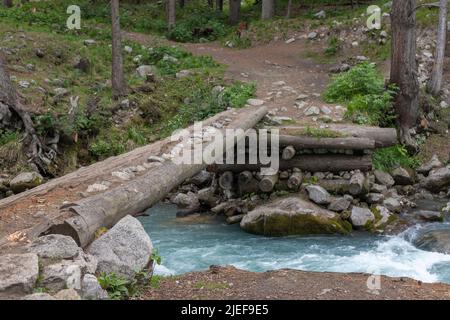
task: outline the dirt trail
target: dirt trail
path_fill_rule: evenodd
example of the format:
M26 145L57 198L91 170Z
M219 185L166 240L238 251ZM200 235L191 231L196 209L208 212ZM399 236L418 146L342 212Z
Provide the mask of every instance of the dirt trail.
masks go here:
M225 75L226 79L247 82L255 82L257 86L256 98L264 100L266 105L274 116L290 117L298 123L311 123L320 122L320 117L325 115L322 111L318 116L305 116L305 110L312 106L320 107L326 106L332 111L328 116L337 121L342 120L343 109L326 103L321 100L320 95L325 88L329 81L328 71L331 65L324 63L317 63L311 58L306 58L315 52L319 54L323 49L323 45L320 41L313 43L299 36L293 43L286 43L281 40L262 45L258 45L247 49L236 49L224 47L219 43L183 44L187 50L196 55L210 55L217 61L227 66ZM136 33L126 33L125 36L129 39L145 45L151 45L151 41L147 35ZM304 99L296 100L299 95L308 95Z

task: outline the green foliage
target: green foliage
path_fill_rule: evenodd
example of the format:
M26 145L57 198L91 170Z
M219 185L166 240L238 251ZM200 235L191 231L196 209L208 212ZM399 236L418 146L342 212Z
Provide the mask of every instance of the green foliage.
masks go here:
M384 81L380 74L377 71L375 65L365 62L352 68L348 71L337 76L333 77L332 81L325 91L324 96L326 101L330 103L343 102L349 101L354 97L359 95L376 94L381 94L384 90Z
M391 147L376 150L373 155L373 164L374 168L380 170L385 171L389 171L398 166L401 166L413 168L417 167L420 164L417 158L409 155L405 147L401 145L396 145Z
M244 106L247 100L255 95L256 89L256 84L252 83L247 83L235 82L230 86L225 88L220 95L222 103L227 107L239 108Z
M329 57L334 56L338 53L341 48L341 44L339 38L336 36L331 36L328 41L328 45L325 49L324 55Z
M160 286L161 281L165 278L164 277L159 275L153 275L150 280L150 287L154 289L158 289Z
M155 248L154 248L151 256L151 260L158 265L160 265L162 260L161 256L159 254L158 250Z
M19 134L17 131L1 130L0 131L0 146L2 146L14 141L18 141L19 139Z
M98 278L99 283L103 289L107 291L110 299L115 300L121 300L128 299L131 295L131 291L135 285L134 281L131 281L119 276L114 273L101 273Z
M336 138L342 136L340 133L326 128L316 128L308 126L307 126L304 133L306 136L318 138Z

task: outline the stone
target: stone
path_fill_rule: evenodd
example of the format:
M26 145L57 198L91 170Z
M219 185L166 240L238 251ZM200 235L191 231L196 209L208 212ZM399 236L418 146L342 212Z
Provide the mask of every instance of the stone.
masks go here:
M54 295L54 298L57 300L81 300L81 298L79 294L78 294L76 290L69 288L70 289L65 289L61 290Z
M361 61L368 61L369 59L365 56L356 56L356 60Z
M286 44L289 44L295 41L295 38L293 37L285 41Z
M440 107L443 109L445 109L449 107L448 103L445 101L441 101L440 103Z
M97 270L98 262L97 258L90 254L86 253L80 248L78 253L76 257L73 259L73 263L79 266L83 274L95 274Z
M189 76L193 73L192 72L191 70L182 70L176 73L176 78L184 78Z
M24 172L22 173L21 173L15 177L10 181L10 187L13 192L18 193L35 187L43 183L43 178L39 173L35 172Z
M374 222L375 218L374 214L369 210L370 209L354 206L353 205L350 216L350 221L353 226L357 229L360 229L367 228L370 223Z
M296 99L297 100L304 100L308 98L309 96L306 94L301 94L297 96Z
M32 293L34 294L30 294L23 297L22 300L56 300L54 297L47 293Z
M89 46L96 44L96 41L92 39L86 39L88 40L84 40L84 45Z
M289 196L291 197L282 198L268 204L258 206L253 210L246 214L241 221L240 226L244 231L254 234L258 234L269 236L304 235L309 234L337 234L335 233L345 234L349 232L351 228L348 224L340 218L339 214L322 208L313 203L298 196Z
M379 193L383 194L387 192L387 187L384 185L374 183L374 184L371 185L370 192Z
M140 65L136 70L137 73L139 77L146 79L150 76L154 76L156 72L156 68L152 66L148 65Z
M22 88L29 88L30 86L30 82L25 80L20 80L19 82L19 86Z
M200 207L200 203L199 202L198 197L195 193L191 192L187 192L189 193L179 193L173 198L172 202L181 208L193 208Z
M27 251L35 253L41 258L62 259L69 259L73 257L78 254L79 247L75 241L72 237L58 234L51 234L49 235L41 236L35 240L27 246Z
M402 167L398 167L391 171L394 180L397 185L409 185L414 183L415 179L414 173L411 169Z
M332 111L329 107L325 106L322 106L320 109L322 113L323 113L327 115L331 114L332 112Z
M108 295L107 291L102 288L97 279L94 275L90 274L86 274L83 278L81 286L82 298L86 300L104 300L108 299Z
M309 198L309 199L318 204L324 205L328 205L331 201L331 197L329 193L322 187L317 185L309 185L305 187L308 192Z
M65 96L69 94L69 90L65 88L60 87L53 89L53 90L55 97L61 97Z
M81 289L81 270L80 266L70 261L62 261L62 262L50 265L44 267L42 271L42 279L40 283L43 287L55 292L66 288Z
M376 228L380 228L385 227L390 220L391 220L392 214L386 207L379 205L378 204L375 208L376 212L379 214L378 220L375 222L374 227Z
M27 253L25 254L8 254L0 256L0 293L11 294L23 294L30 293L33 289L39 274L38 256L33 253Z
M383 38L388 38L388 33L384 30L380 32L380 37Z
M178 59L170 55L166 54L164 54L163 59L161 60L166 61L173 63L177 63L178 61Z
M325 19L326 17L326 12L323 10L320 11L315 14L314 13L314 17L318 18L319 19Z
M318 35L317 32L310 32L309 34L308 32L307 38L311 40L315 39L315 37L316 39Z
M387 187L388 188L389 188L395 184L395 182L391 175L389 173L379 170L375 170L374 173L375 178L378 183Z
M427 174L433 169L444 167L442 163L437 156L438 155L433 155L431 159L426 163L421 165L417 170L417 172L421 173L426 175Z
M450 254L450 229L437 229L435 230L429 230L418 234L413 241L413 243L417 248L428 251L437 252L445 254Z
M382 205L392 212L400 212L402 208L401 204L396 198L392 197L389 197L384 200L383 199Z
M420 183L421 186L426 189L433 192L437 192L445 188L450 185L450 165L446 165L448 166L444 167L431 171L427 177Z
M419 210L414 212L414 215L420 219L425 221L434 222L439 222L443 221L444 217L443 218L443 213L438 211L423 210Z
M252 106L261 106L265 103L264 100L251 98L247 100L247 104L251 105Z
M75 61L74 68L82 71L86 73L88 73L91 68L91 63L89 59L84 57L80 57Z
M121 220L107 232L97 239L88 247L87 252L97 258L98 262L97 272L102 272L109 273L113 272L120 276L130 279L134 277L136 273L148 267L153 248L150 238L139 221L135 218L128 215Z
M383 194L377 193L368 193L366 196L366 202L369 204L376 204L382 202L384 198Z
M197 186L198 187L202 187L208 184L212 181L213 176L211 172L208 172L207 170L203 170L201 171L193 177L187 180L188 183L191 183Z
M124 50L126 53L131 54L133 52L133 48L129 46L125 46L124 49Z
M351 200L345 197L339 197L331 200L331 202L328 207L329 210L337 212L341 212L347 210L349 207L351 203Z
M38 48L37 50L36 48L35 54L37 57L42 58L45 56L45 53L42 49Z
M319 115L320 114L320 110L319 108L315 106L313 106L309 107L309 108L305 110L304 114L307 116Z

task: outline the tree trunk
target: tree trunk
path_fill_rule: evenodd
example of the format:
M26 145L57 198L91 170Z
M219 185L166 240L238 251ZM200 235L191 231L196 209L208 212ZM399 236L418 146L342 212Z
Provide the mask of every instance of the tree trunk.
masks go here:
M400 141L410 150L417 150L417 144L412 138L410 134L410 129L414 127L416 123L418 111L418 105L419 85L417 77L416 50L416 18L415 14L416 0L394 0L392 7L392 56L390 82L397 85L399 91L395 100L395 108L397 113L400 132Z
M375 141L371 139L365 138L355 138L351 137L339 138L320 138L299 136L279 135L279 146L291 146L298 150L301 149L328 149L351 150L358 150L375 149Z
M125 87L123 71L123 59L122 55L121 32L120 26L119 5L119 0L111 0L111 9L112 31L112 87L113 97L117 98L125 94Z
M223 0L216 0L216 11L218 11L222 12L223 10Z
M174 0L166 0L166 9L168 24L168 28L169 30L173 28L175 26L176 22L176 1Z
M259 189L263 192L271 192L274 188L277 182L279 177L278 172L272 175L267 175L262 177L260 182L259 183Z
M442 85L443 69L444 65L445 53L446 42L447 24L446 17L447 19L447 6L448 0L440 0L439 19L435 60L432 72L431 77L427 86L428 92L434 95L438 95L441 89Z
M262 10L261 19L270 19L274 16L275 8L275 1L273 0L262 0Z
M3 0L3 4L4 6L9 8L12 7L13 7L13 0Z
M289 0L287 5L286 18L290 18L291 16L292 4L292 0Z
M179 4L180 8L184 8L185 4L185 0L179 0Z
M239 22L240 18L240 14L241 0L229 0L229 22L232 24L236 24Z

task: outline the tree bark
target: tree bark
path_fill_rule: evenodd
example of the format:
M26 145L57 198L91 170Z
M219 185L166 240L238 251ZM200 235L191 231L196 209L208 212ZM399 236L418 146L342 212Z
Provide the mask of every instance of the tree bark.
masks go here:
M218 182L219 186L223 189L229 190L232 189L233 185L234 177L233 173L229 171L226 171L220 176Z
M111 9L112 31L112 87L113 97L116 98L125 95L125 86L123 70L123 59L122 52L120 20L119 9L119 0L111 0Z
M393 0L391 19L392 23L392 54L390 82L397 85L399 90L395 100L395 107L398 118L398 123L400 131L400 142L404 144L410 151L417 150L417 144L411 136L410 129L415 126L418 114L418 105L419 85L417 77L416 50L416 17L415 12L416 4L416 0Z
M272 175L267 175L262 177L260 182L259 183L259 189L263 192L271 192L274 188L278 180L278 172Z
M223 0L216 0L216 11L218 11L222 12L223 10Z
M445 55L446 40L447 28L447 6L448 0L440 0L439 5L440 5L439 12L439 20L437 36L437 43L436 48L435 59L431 77L427 86L428 92L434 95L438 95L441 90L442 84L443 71Z
M262 8L261 19L270 19L274 16L275 10L275 1L273 0L262 0Z
M290 18L291 16L292 4L292 0L289 0L287 6L286 14L286 18Z
M176 1L174 0L166 0L166 11L168 24L168 28L169 30L171 29L175 26L176 22Z
M283 149L282 154L282 158L283 160L287 160L291 159L295 156L296 152L295 148L291 145L289 145Z
M240 14L241 0L229 0L229 22L232 24L236 24L239 22L240 18Z
M355 138L351 137L345 138L326 138L304 137L299 136L279 135L279 142L280 146L292 146L297 149L328 149L351 150L358 150L375 149L375 141L367 138Z

